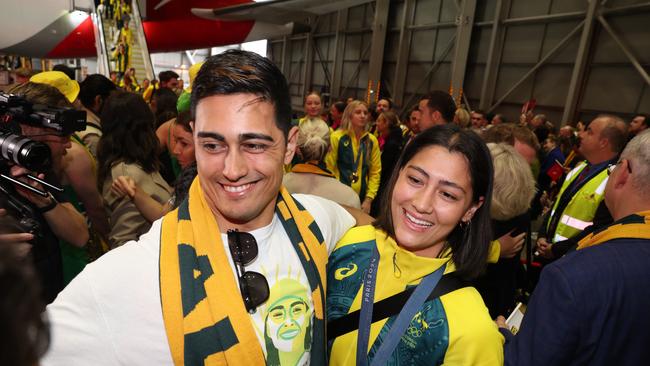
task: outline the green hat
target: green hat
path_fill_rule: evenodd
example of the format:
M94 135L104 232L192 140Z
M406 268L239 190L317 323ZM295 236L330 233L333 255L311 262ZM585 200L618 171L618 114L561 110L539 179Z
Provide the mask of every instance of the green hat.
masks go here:
M180 113L187 111L189 111L190 107L191 97L191 93L187 92L188 91L183 91L183 93L178 97L176 108L177 106L177 112Z

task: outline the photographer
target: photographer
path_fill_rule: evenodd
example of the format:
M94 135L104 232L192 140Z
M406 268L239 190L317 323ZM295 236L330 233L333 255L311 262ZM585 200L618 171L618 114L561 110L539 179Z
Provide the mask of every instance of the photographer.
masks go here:
M36 237L32 240L31 254L41 282L44 300L49 303L54 299L63 286L61 257L59 240L63 240L77 247L83 247L89 239L88 229L83 216L67 201L62 193L55 190L49 190L48 196L44 197L2 180L3 190L8 191L12 197L23 205L26 211L33 214L32 218L40 231L31 233ZM50 184L60 187L59 180L61 173L61 161L70 145L70 135L73 131L60 132L53 128L46 127L26 118L17 118L21 134L28 139L46 144L51 151L52 168L34 175ZM21 95L29 102L54 107L68 105L68 101L57 89L47 85L29 82L13 89L13 93ZM8 170L12 177L40 190L45 190L42 185L25 176L30 173L25 167L14 165Z

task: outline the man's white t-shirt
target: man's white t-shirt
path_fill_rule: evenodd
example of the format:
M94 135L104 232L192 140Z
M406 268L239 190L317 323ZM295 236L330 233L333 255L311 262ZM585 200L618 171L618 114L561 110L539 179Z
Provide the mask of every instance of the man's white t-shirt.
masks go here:
M159 283L159 259L161 219L136 242L131 242L113 250L85 268L59 295L46 310L51 323L52 340L50 348L43 361L43 365L172 365L162 314ZM300 261L279 219L275 215L270 225L250 232L258 243L259 253L257 258L244 269L263 273L269 284L270 298L250 316L265 354L283 364L305 364L309 362L309 343L313 311L310 287ZM315 196L293 195L316 220L330 252L345 232L354 225L354 218L336 203ZM222 234L222 240L232 268L233 278L237 283L235 269L231 258L226 234Z

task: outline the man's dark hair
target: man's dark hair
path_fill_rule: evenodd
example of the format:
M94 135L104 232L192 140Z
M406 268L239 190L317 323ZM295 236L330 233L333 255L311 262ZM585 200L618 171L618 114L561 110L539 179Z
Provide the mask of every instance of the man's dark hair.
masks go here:
M480 275L486 266L491 236L490 204L492 200L493 174L493 168L491 155L486 145L477 134L471 131L462 129L455 124L445 124L431 127L418 134L405 147L392 174L387 186L381 197L381 211L374 225L382 229L395 239L394 224L392 220L392 195L401 170L412 160L415 155L429 147L434 146L442 147L451 153L456 153L461 155L467 160L472 188L472 203L478 203L483 197L483 204L478 209L465 228L460 222L450 233L441 253L451 250L451 257L456 268L456 273L466 279L471 279Z
M383 97L379 99L379 101L384 100L388 101L389 109L393 109L394 105L394 103L392 99L388 97Z
M646 114L640 113L638 113L632 118L641 117L645 120L643 120L643 125L644 125L648 128L650 128L650 119L647 117L650 117Z
M434 90L421 99L426 99L428 108L432 111L439 111L446 122L449 123L453 121L455 114L456 109L456 105L453 99L449 93L439 90Z
M86 77L84 81L80 83L80 90L78 98L85 107L90 109L93 105L96 96L100 96L104 101L109 97L110 93L116 89L115 85L111 80L100 74L93 74Z
M178 96L171 90L167 88L160 88L153 91L151 99L153 103L155 100L155 122L156 128L163 124L165 122L177 116L178 115L177 108L177 104Z
M197 104L203 99L215 95L229 95L239 93L253 94L274 105L276 126L283 132L286 138L291 127L291 108L289 90L286 79L276 65L268 59L252 52L236 50L229 50L221 54L209 57L198 72L193 84L191 98L191 107L192 119L195 120Z
M58 64L53 67L52 71L59 71L65 73L71 80L75 80L75 71L71 68L66 65L62 64Z
M162 83L166 83L175 78L178 79L179 77L179 75L173 71L169 70L167 71L163 71L158 74L160 82Z

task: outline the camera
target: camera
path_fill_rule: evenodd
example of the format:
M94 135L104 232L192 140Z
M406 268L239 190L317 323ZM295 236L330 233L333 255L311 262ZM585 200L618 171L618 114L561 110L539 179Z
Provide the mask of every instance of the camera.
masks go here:
M86 127L86 112L68 108L53 107L39 104L33 104L21 96L10 94L0 93L0 114L2 114L3 123L10 123L15 120L20 123L24 123L39 127L43 127L55 130L59 135L68 135L78 131L83 131Z
M55 130L57 134L65 135L84 130L86 126L86 112L75 110L71 108L63 108L53 107L31 103L21 96L10 94L0 93L0 155L3 159L33 171L40 171L47 170L51 164L51 153L49 148L46 144L33 141L21 135L21 129L19 123L23 123Z
M14 165L19 165L31 171L43 172L50 169L52 161L50 149L45 143L34 141L22 135L21 123L54 130L57 135L68 135L86 128L86 112L75 110L71 108L61 108L32 103L20 95L7 94L0 92L0 206L6 209L10 217L14 218L19 231L32 233L38 237L42 234L41 226L35 218L36 214L33 208L18 199L13 185L19 185L42 195L47 193L16 180L9 175L9 166ZM28 174L27 178L58 190L62 190Z

